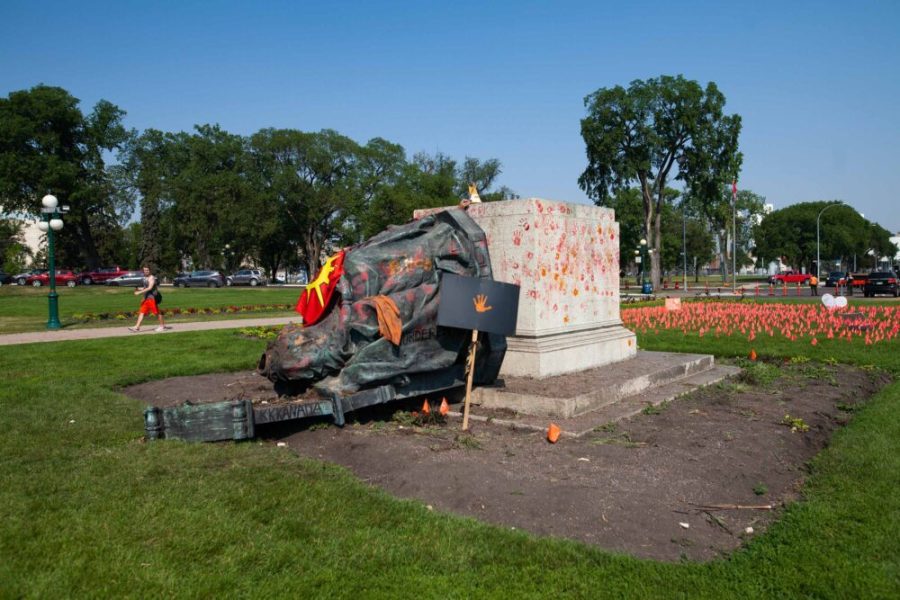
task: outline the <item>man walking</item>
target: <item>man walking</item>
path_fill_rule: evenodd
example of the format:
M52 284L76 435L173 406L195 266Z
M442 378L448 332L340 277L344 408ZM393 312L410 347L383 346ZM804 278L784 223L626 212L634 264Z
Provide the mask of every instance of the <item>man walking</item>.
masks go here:
M818 284L818 280L815 275L811 275L809 280L809 284L811 292L811 296L818 296L817 288Z

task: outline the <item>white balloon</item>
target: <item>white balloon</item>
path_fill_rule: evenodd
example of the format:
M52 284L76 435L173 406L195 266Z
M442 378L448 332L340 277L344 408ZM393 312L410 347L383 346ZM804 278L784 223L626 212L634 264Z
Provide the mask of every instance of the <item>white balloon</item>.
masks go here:
M848 300L845 296L840 296L835 299L835 307L839 308L843 308L847 306L848 304Z
M834 307L835 299L831 294L827 293L822 295L821 300L822 303L825 307L830 309Z

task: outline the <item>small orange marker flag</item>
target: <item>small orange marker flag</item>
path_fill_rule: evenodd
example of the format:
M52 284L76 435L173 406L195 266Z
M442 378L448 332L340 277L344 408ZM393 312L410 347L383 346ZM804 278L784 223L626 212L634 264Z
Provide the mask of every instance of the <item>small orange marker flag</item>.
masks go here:
M757 359L757 354L755 350L756 349L751 349L749 356L749 359L752 361L756 361Z
M423 404L421 411L423 415L430 415L431 412L430 405L427 399L426 399Z
M441 404L439 410L439 414L442 416L446 416L449 412L449 405L447 402L446 398L442 398Z
M548 429L547 434L547 438L549 442L553 443L557 442L561 434L561 429L555 424L551 423Z

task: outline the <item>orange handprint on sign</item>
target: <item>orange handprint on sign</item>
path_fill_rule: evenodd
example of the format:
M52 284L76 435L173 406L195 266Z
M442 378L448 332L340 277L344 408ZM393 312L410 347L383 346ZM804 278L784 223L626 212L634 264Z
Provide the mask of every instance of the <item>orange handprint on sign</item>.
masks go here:
M476 312L483 313L493 309L491 306L486 306L487 299L486 295L481 294L476 296L473 300Z

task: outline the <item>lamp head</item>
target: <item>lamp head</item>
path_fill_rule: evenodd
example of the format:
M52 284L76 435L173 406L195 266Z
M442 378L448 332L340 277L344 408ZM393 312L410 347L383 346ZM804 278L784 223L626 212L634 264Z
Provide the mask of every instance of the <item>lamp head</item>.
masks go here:
M56 218L50 220L49 226L52 230L57 231L61 230L63 227L63 223L62 219Z
M56 197L50 194L43 196L41 203L43 207L50 209L55 209L58 205L58 201Z
M43 232L47 232L49 229L49 224L45 221L39 221L37 225L38 229Z

